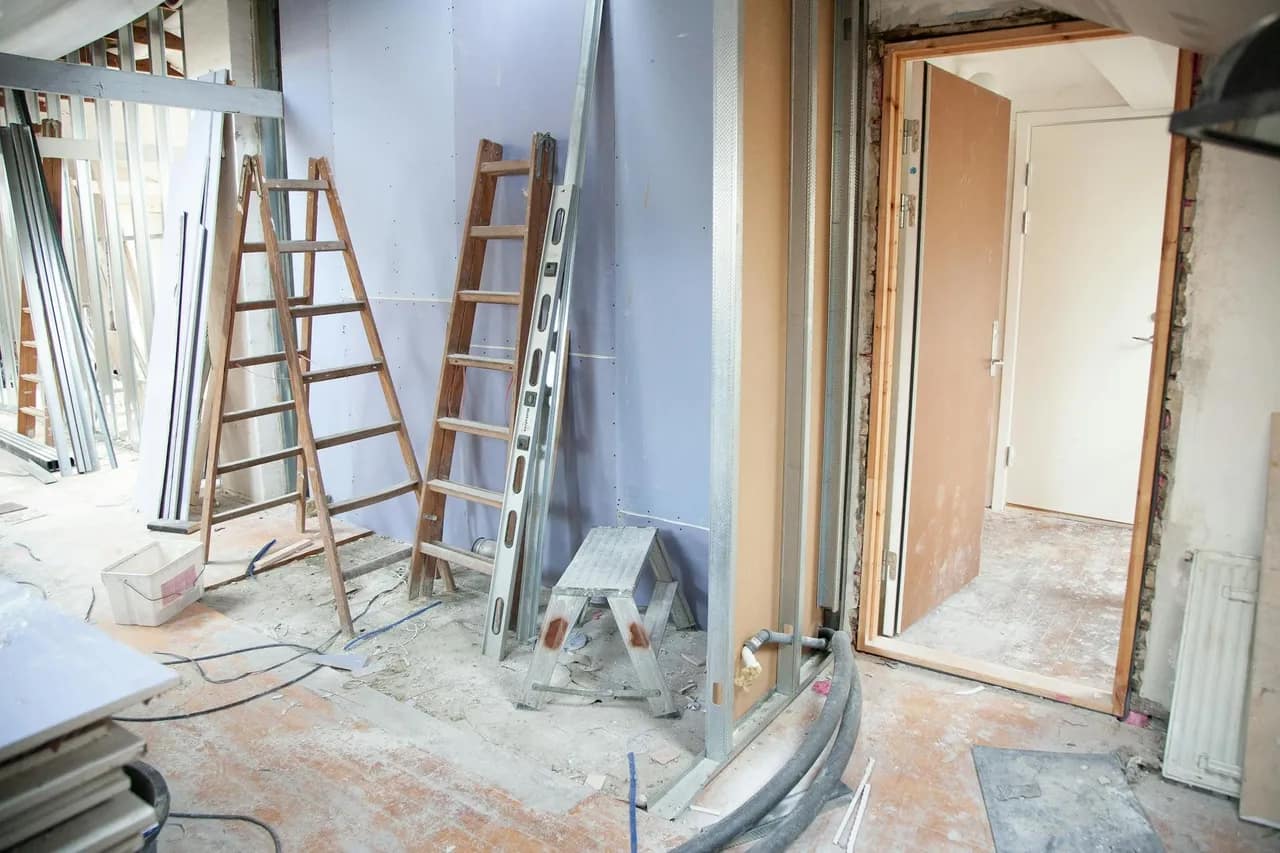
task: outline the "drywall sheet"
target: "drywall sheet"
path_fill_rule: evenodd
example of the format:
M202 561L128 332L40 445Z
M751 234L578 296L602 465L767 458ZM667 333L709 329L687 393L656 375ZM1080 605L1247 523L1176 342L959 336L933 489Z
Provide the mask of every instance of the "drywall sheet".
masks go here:
M455 115L454 123L456 223L455 239L460 236L478 141L486 137L504 146L504 158L526 157L532 132L547 131L557 139L557 181L563 176L580 48L583 0L543 0L537 3L514 4L500 0L481 0L454 5L452 42ZM614 346L614 143L613 76L610 16L606 13L586 140L586 155L570 323L574 352L611 356ZM513 244L489 247L483 286L514 288L519 280L519 248ZM510 310L488 308L478 312L476 341L488 344L510 343ZM522 221L524 214L523 180L503 179L493 218L498 223Z
M78 619L66 617L29 587L0 579L0 672L4 673L6 688L0 692L0 762L150 698L177 684L176 673Z
M1242 818L1280 828L1280 413L1271 415L1271 445L1269 457L1265 531L1247 687L1240 814Z
M711 131L711 5L665 0L659 3L617 3L610 6L612 32L626 35L613 40L614 86L619 109L616 115L616 228L618 424L618 505L628 524L651 524L656 519L705 527L708 522L710 419ZM704 552L682 563L687 588L705 589L707 556Z
M616 509L614 331L614 224L613 79L607 15L585 141L585 164L570 320L570 358L549 523L545 569L548 583L558 577L591 526L613 523ZM575 0L521 4L487 0L454 5L453 14L453 56L455 176L455 242L460 238L479 140L486 137L502 145L504 159L525 158L533 132L549 132L557 139L557 182L563 178L578 63L583 1ZM505 445L471 436L459 436L454 458L457 479L499 489L505 474ZM506 423L510 404L507 377L482 377L470 372L463 415L492 423ZM515 311L503 306L481 306L477 311L473 349L486 355L511 357L515 333ZM451 500L446 510L446 541L471 543L477 537L495 535L497 513L486 507ZM504 241L488 246L482 288L511 290L519 285L520 244ZM497 224L521 222L525 216L524 178L501 179L492 220Z
M766 0L748 0L743 9L742 53L747 58L742 69L742 218L741 375L737 562L734 581L734 648L761 627L777 627L780 573L783 418L786 344L789 183L790 57L790 5ZM735 690L734 717L740 717L773 688L777 672L777 650L769 646L758 655L764 671L749 687Z
M280 5L281 60L289 176L305 177L309 157L329 157L391 371L420 461L427 435L427 412L433 400L440 349L443 312L435 302L451 293L456 246L454 223L450 17L447 7L394 0L354 5L285 0ZM395 443L381 438L341 446L321 453L326 490L337 499L366 494L404 479L404 465ZM325 435L385 420L385 405L375 377L359 377L312 386L311 412L316 434ZM315 366L349 364L366 358L368 351L362 329L355 315L334 315L313 321L313 348ZM390 535L411 539L412 498L401 498L351 514L349 520ZM349 281L339 257L317 256L316 299L323 302L350 298ZM302 236L305 194L290 194L292 234ZM325 204L320 204L319 239L333 234ZM418 373L421 363L430 363L429 374Z

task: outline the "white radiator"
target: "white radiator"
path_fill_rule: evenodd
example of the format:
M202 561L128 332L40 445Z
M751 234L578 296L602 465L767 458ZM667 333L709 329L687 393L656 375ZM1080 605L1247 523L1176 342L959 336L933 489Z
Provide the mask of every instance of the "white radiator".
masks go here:
M1240 796L1244 712L1260 563L1259 558L1199 550L1192 559L1190 584L1177 661L1169 728L1165 748L1163 774L1168 778L1233 796Z

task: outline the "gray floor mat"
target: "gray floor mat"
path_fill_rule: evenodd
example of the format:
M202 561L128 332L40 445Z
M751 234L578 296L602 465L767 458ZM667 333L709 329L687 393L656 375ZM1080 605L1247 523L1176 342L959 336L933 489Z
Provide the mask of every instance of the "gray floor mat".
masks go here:
M997 853L1112 851L1127 853L1160 853L1164 849L1125 778L1122 768L1115 754L1076 754L973 746L972 752Z

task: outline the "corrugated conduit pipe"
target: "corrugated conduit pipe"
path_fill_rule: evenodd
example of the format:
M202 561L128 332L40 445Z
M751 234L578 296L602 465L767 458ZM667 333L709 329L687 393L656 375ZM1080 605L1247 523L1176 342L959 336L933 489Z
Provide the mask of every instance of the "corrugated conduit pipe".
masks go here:
M675 849L672 853L708 853L722 849L739 836L752 828L789 793L817 762L839 725L842 738L847 741L847 752L843 740L834 744L828 761L829 773L824 769L796 808L772 834L763 841L761 849L782 849L808 825L826 797L826 793L814 790L831 775L837 782L848 761L857 735L861 704L861 687L855 691L857 676L850 636L842 630L830 635L828 646L836 657L831 688L817 720L795 752L772 778L738 808ZM801 809L813 798L812 812L805 817ZM840 725L844 717L852 717L848 724Z

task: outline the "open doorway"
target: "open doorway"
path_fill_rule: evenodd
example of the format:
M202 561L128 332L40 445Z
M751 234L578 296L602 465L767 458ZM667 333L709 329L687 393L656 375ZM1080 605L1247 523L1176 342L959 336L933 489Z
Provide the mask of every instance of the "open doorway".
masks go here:
M885 93L901 96L889 117L901 134L882 176L882 201L895 215L882 221L878 247L890 293L877 302L879 384L887 398L872 428L884 482L881 512L868 512L868 565L879 568L863 607L862 646L872 651L1109 711L1122 706L1137 599L1136 575L1145 545L1154 444L1152 376L1163 377L1167 329L1166 233L1177 218L1166 202L1175 164L1179 191L1182 165L1166 128L1180 88L1178 49L1082 24L1066 37L1039 39L1018 31L942 41L886 58Z

